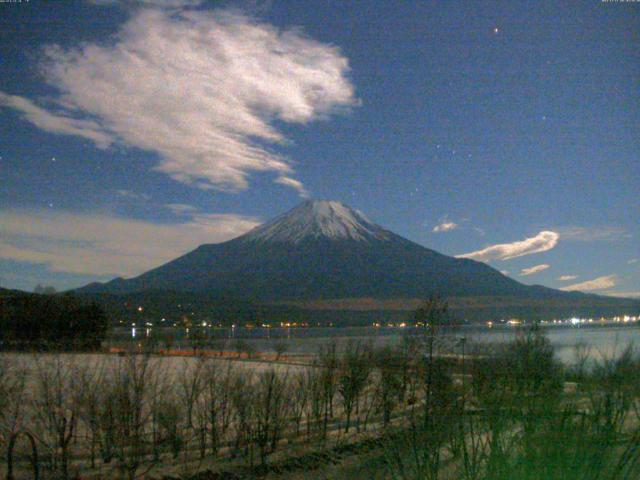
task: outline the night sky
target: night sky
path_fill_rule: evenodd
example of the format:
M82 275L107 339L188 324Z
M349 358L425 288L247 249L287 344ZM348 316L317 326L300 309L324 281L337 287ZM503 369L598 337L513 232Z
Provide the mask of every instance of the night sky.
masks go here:
M0 287L32 290L37 283L64 289L119 276L134 276L199 246L232 238L309 198L338 200L360 210L377 223L420 244L449 255L462 255L484 261L520 282L615 295L640 297L640 3L588 1L419 2L399 1L240 1L155 0L120 2L115 0L67 1L26 0L0 4Z

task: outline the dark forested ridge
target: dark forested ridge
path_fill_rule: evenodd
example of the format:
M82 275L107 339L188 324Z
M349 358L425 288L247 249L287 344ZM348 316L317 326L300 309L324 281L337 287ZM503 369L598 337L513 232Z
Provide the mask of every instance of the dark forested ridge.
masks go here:
M97 302L89 302L72 294L54 295L35 294L13 290L0 289L0 344L3 349L11 348L18 349L68 349L89 350L99 348L108 328L108 320L103 308Z
M109 316L124 322L160 322L165 319L164 325L178 324L182 326L185 321L195 324L204 321L213 325L250 324L257 325L266 324L277 325L281 322L326 326L369 326L373 323L387 323L412 322L414 312L421 299L399 299L382 301L366 298L348 300L270 303L219 297L202 293L151 290L128 294L81 294L82 298L99 303L108 312ZM575 317L597 318L618 315L640 315L640 302L626 299L617 299L593 295L576 294L568 297L528 298L511 296L497 297L447 297L450 313L460 323L470 323L515 318L526 320L546 320Z

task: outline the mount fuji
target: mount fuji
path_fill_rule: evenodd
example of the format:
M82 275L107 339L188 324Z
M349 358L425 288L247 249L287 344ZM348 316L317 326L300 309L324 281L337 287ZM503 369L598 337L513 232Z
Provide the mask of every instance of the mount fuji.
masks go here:
M289 211L235 239L220 244L206 244L166 264L131 279L119 278L104 284L92 284L80 290L84 292L129 293L150 290L201 292L226 298L240 298L260 301L326 299L369 297L377 298L422 297L433 294L450 296L471 295L527 295L532 289L505 276L483 263L443 255L401 237L372 222L362 213L336 201L307 201Z
M526 286L502 274L486 264L468 259L446 256L408 240L372 222L362 213L339 202L322 200L306 202L237 238L219 244L205 244L174 260L131 279L118 278L106 283L94 283L77 290L80 294L136 295L163 292L216 301L240 301L266 305L282 304L315 309L360 309L388 309L393 302L405 302L403 309L408 309L406 300L423 298L436 294L452 299L462 299L463 308L480 303L483 309L507 305L528 309L533 305L562 305L563 309L574 314L584 312L584 304L597 305L599 313L612 306L622 306L621 300L573 292L564 292L540 286ZM624 305L625 312L629 305L628 301Z
M237 238L223 243L202 245L191 252L137 277L126 280L119 278L103 284L95 283L78 290L84 293L109 293L118 294L157 290L206 293L209 298L240 298L260 301L362 298L420 298L434 294L446 296L565 296L570 294L538 286L529 287L512 280L486 264L467 259L446 256L410 241L370 221L364 214L341 203L323 200L306 202Z

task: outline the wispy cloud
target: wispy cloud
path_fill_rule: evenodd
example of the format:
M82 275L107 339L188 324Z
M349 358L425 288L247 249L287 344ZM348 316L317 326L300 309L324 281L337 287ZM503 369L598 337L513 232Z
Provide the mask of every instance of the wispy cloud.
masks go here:
M561 288L561 290L568 291L594 291L607 289L616 286L617 280L617 276L614 274L611 275L603 276L587 281L567 286Z
M614 297L631 298L640 298L640 291L606 291L601 293L604 295L610 296Z
M27 98L7 94L0 91L0 105L20 112L23 118L42 130L52 133L77 136L91 140L99 149L107 149L114 141L114 137L110 134L96 121L84 119L76 118L61 111L57 112L51 112L38 106Z
M129 190L123 189L122 189L115 191L118 196L135 200L147 201L151 199L151 196L146 194L135 192Z
M177 215L193 214L199 210L198 208L192 205L187 204L176 203L166 204L163 206L173 213Z
M527 268L522 269L520 273L520 276L526 276L534 274L545 270L551 267L550 266L549 264L541 264L539 265L538 265Z
M212 214L196 213L181 223L161 224L106 215L93 215L64 212L5 210L0 212L2 219L0 242L0 258L37 264L45 264L51 271L102 276L109 275L135 275L166 262L204 243L215 243L233 238L259 225L258 219L232 214Z
M631 259L626 263L630 265L638 263L640 260L640 259L636 258L633 258Z
M577 279L579 277L576 275L562 275L558 277L559 282L560 281L569 281Z
M506 276L509 275L509 271L507 270L500 270L500 273Z
M439 224L433 227L432 232L437 233L441 233L451 231L457 228L458 226L459 225L451 221L444 221Z
M623 238L628 238L630 235L624 228L612 226L582 227L578 226L568 226L555 229L563 240L572 241L588 242L599 241L617 241Z
M550 250L556 246L559 238L558 233L551 231L542 231L535 236L523 240L510 243L493 245L480 250L461 255L457 255L457 258L468 258L480 261L501 260L507 260Z
M306 198L309 196L307 191L304 186L301 182L293 178L285 176L280 176L274 181L277 183L288 186L294 189L298 192L301 197Z
M90 139L101 149L115 143L157 153L160 159L156 169L179 181L199 187L235 191L247 188L250 172L274 172L278 182L304 193L302 183L295 179L291 161L269 147L288 144L288 140L277 128L278 122L304 125L357 105L349 75L348 60L337 47L313 40L297 29L282 30L244 15L223 10L211 12L154 8L140 8L132 11L130 18L110 41L65 48L55 45L47 47L41 67L44 79L59 92L53 108L45 108L26 98L0 93L0 104L21 113L25 120L46 131ZM156 4L179 6L189 2L155 0Z

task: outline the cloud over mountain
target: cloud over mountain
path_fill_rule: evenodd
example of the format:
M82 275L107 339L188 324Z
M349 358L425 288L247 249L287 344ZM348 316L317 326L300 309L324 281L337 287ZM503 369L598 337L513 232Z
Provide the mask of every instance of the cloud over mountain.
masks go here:
M522 269L520 273L520 276L526 276L534 274L545 270L551 267L550 266L549 264L541 264L539 265L538 265L527 268Z
M295 179L291 160L269 148L274 145L285 145L288 141L276 126L277 122L304 124L326 117L355 105L354 89L348 77L348 61L337 47L313 40L296 29L281 30L271 25L237 13L221 10L211 12L154 8L140 8L133 11L130 18L110 41L98 44L88 43L69 48L51 45L46 48L41 68L44 80L60 93L46 108L29 99L0 93L0 105L19 111L23 118L43 130L58 134L79 136L90 140L101 149L115 143L157 153L160 159L156 169L179 181L200 187L234 191L246 188L251 172L274 172L279 183L305 193L302 183ZM160 2L177 6L186 2Z
M22 262L45 264L50 271L97 275L135 275L180 255L200 244L227 240L247 231L260 224L255 218L229 214L213 214L195 213L181 223L163 224L106 215L91 215L66 212L3 210L0 214L3 220L0 241L0 258Z
M436 233L440 233L450 231L456 229L459 225L455 223L450 221L445 221L435 226L432 230L432 232Z
M559 290L570 291L594 291L607 289L616 286L617 282L617 276L614 274L611 275L603 276L587 281L563 287Z
M579 277L576 275L562 275L557 279L560 281L567 281L574 280Z
M550 250L556 246L559 238L559 234L553 231L542 231L535 236L510 243L492 245L483 249L460 255L456 258L468 258L480 261L501 260L507 260L523 256Z

